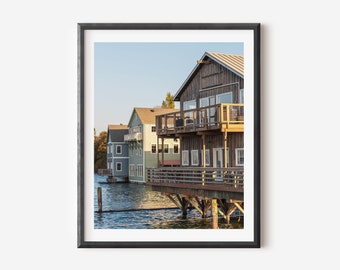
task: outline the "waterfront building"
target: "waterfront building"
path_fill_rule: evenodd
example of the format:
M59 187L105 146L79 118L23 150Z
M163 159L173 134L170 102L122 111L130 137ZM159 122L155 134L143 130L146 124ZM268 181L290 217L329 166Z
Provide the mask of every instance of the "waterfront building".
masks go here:
M243 167L244 163L244 101L243 56L206 52L199 61L188 77L174 96L174 100L180 102L180 112L174 112L163 115L157 116L157 133L160 138L167 138L171 137L179 139L181 143L181 166L190 167ZM175 127L171 124L175 121Z
M128 126L129 130L128 134L124 135L124 141L128 144L129 160L129 181L132 182L145 183L145 168L157 168L159 165L164 166L178 166L180 158L180 150L179 143L176 138L164 139L161 144L157 139L155 119L157 115L161 114L178 112L178 109L158 108L134 108L129 121ZM162 161L160 161L160 156L163 156Z
M129 166L128 164L129 160L128 151L128 144L124 140L124 135L128 133L129 130L127 125L119 124L121 125L108 125L107 138L107 177L108 175L107 182L128 182L128 170Z
M172 139L180 141L181 157L179 167L168 169L160 165L157 169L149 168L147 172L147 184L151 185L153 190L165 193L182 211L185 218L188 206L192 204L205 218L210 208L213 219L213 228L218 228L218 214L222 215L229 225L231 216L237 209L243 214L244 134L244 56L210 52L205 52L197 62L192 71L174 96L174 100L180 102L180 111L167 113L156 116L156 126L157 140L167 140Z

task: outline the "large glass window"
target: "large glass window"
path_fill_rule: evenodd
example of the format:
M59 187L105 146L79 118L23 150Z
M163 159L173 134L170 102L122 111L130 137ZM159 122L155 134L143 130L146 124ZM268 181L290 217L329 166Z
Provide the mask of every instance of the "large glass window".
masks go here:
M189 100L191 101L187 101L183 102L183 109L184 111L196 109L196 100ZM193 111L189 112L186 112L184 115L184 116L186 120L186 124L192 124L194 113Z
M232 100L233 102L232 92L227 92L229 93L225 93L217 95L216 94L216 98L217 104L224 103L233 103Z
M184 111L194 109L196 108L196 100L189 100L191 101L187 101L183 102L183 109Z
M200 117L200 123L202 124L207 123L211 123L215 121L215 107L211 107L206 109L201 110ZM208 107L211 106L215 105L215 96L211 96L209 97L201 98L200 101L200 108Z

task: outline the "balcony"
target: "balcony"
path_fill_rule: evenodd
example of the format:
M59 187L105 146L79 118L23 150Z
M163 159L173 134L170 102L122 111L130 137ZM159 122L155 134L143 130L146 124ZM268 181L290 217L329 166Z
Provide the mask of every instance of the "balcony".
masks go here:
M124 141L127 142L141 141L142 139L142 133L138 132L134 133L132 133L124 135Z
M184 133L208 131L211 130L233 132L244 132L244 104L216 104L216 105L179 112L170 113L156 116L156 131L158 136L169 136Z

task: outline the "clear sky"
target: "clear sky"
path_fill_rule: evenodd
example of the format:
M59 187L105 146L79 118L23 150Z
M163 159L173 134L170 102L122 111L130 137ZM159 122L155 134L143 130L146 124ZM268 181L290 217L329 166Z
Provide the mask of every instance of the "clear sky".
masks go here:
M196 64L206 51L240 55L243 55L243 43L137 43L101 42L94 45L94 81L94 126L98 134L102 131L106 131L109 124L128 124L132 112L134 107L152 107L161 106L162 102L165 98L167 92L171 92L174 95L192 71Z

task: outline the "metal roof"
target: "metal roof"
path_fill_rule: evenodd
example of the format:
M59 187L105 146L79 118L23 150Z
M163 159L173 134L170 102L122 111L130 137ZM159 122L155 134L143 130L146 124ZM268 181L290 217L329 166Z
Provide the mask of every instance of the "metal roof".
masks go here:
M239 55L235 55L219 53L212 52L208 52L204 55L207 55L214 60L219 63L223 66L242 77L243 77L244 73L244 57Z
M192 71L174 96L174 101L178 101L180 100L180 96L185 88L196 74L200 68L204 63L204 61L206 61L210 59L218 63L227 69L236 74L242 78L244 77L244 57L240 55L236 55L220 53L212 52L205 52Z

